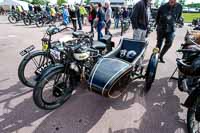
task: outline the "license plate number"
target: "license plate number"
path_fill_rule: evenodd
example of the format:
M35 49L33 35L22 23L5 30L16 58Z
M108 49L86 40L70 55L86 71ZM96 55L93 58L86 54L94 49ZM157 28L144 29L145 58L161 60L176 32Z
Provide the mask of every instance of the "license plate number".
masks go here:
M35 47L36 46L32 45L28 47L24 50L20 52L20 55L23 56L35 49Z

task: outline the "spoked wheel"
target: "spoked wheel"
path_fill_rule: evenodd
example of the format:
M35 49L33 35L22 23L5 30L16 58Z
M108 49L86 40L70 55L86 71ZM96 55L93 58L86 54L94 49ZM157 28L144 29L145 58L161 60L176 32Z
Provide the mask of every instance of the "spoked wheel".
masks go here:
M28 18L24 18L23 21L26 26L31 25L31 20Z
M44 21L42 20L38 20L35 22L37 27L43 27L44 25Z
M187 116L187 124L188 132L191 133L200 133L200 97L198 97L191 108L188 109Z
M29 87L35 87L36 83L40 78L42 71L47 68L50 64L54 64L54 62L53 58L49 56L47 52L39 52L37 53L31 54L26 56L22 61L19 66L18 71L18 76L20 81L25 85Z
M11 15L10 16L9 14L8 19L11 24L16 24L17 22L17 18L15 16Z
M151 88L153 82L154 82L156 74L158 63L158 55L159 57L158 53L154 53L150 56L152 57L150 58L148 66L146 71L145 80L145 85L144 92L147 93Z
M66 74L65 74L63 69L60 69L52 71L51 72L47 74L44 78L40 80L33 91L33 98L35 103L39 108L47 110L51 110L55 109L59 107L63 104L69 99L72 94L73 89L72 85L72 81L70 75Z

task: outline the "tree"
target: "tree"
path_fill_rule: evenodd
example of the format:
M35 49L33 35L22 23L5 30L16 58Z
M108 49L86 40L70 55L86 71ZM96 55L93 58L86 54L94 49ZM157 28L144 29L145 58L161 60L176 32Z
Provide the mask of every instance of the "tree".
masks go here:
M185 0L179 0L179 3L184 6L185 4Z
M157 9L159 6L159 0L156 0L154 4L154 5Z
M49 0L32 0L32 2L30 3L35 4L43 5L49 2L47 1Z
M57 0L57 4L60 6L65 3L66 3L66 0Z

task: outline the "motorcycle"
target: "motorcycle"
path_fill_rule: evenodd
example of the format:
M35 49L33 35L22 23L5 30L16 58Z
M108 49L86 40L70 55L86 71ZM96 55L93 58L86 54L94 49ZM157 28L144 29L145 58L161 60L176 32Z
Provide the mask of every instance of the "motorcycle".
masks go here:
M8 19L11 24L15 24L20 21L23 20L26 15L26 13L24 12L20 13L15 11L12 11L10 14L9 12Z
M180 91L188 93L189 96L187 98L183 105L184 107L188 108L187 115L187 124L188 132L191 133L195 133L200 132L198 125L200 122L200 76L200 49L199 44L198 44L192 40L190 40L190 43L188 43L182 44L182 48L178 50L177 51L177 52L182 53L182 58L177 58L176 63L177 61L177 67L175 71L170 79L172 79L173 76L176 71L178 70L178 88Z

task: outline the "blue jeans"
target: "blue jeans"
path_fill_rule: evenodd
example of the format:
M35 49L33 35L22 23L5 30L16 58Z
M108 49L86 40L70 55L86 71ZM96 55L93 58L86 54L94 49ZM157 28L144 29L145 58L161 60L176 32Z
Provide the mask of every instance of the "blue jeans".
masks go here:
M105 22L101 21L99 22L98 22L97 26L98 38L99 42L103 36L102 30L104 25L104 23Z
M80 18L79 16L78 20L79 30L83 30L82 29L81 16Z
M119 26L119 21L120 19L119 18L115 18L115 27L113 28L118 28Z

